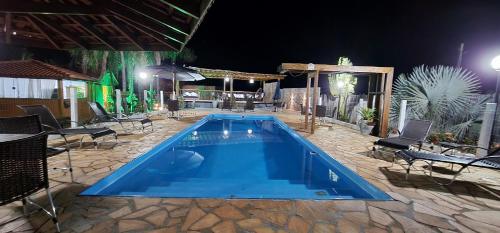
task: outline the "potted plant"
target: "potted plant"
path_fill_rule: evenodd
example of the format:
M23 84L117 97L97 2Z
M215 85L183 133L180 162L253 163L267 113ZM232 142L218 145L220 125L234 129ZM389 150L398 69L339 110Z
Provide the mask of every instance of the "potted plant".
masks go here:
M358 124L359 125L361 134L366 135L370 134L373 128L374 128L375 110L376 109L372 109L365 107L359 110L360 116L361 114L361 119Z

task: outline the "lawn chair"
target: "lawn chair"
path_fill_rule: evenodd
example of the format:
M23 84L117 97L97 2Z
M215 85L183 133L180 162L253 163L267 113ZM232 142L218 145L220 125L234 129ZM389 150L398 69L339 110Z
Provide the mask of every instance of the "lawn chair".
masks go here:
M24 208L24 214L28 216L27 209L27 203L35 206L50 216L56 227L57 232L60 232L60 229L53 200L49 188L49 183L47 165L47 135L44 131L29 137L16 140L0 142L0 206L6 205L15 201L22 200ZM33 194L45 189L50 205L50 210L44 208L40 205L32 201L29 197ZM3 224L9 223L16 220L21 216L2 223Z
M392 137L388 138L380 139L374 143L373 151L376 152L378 146L388 147L401 150L406 149L410 149L411 146L416 145L418 146L418 150L420 150L425 139L431 127L432 123L431 121L423 120L408 120L403 128L402 133L398 131L399 135L398 137Z
M80 140L80 147L82 147L82 142L85 136L86 135L90 136L93 141L94 148L97 149L98 144L96 140L98 138L104 137L112 134L117 142L117 135L115 131L110 129L106 127L98 128L89 128L82 124L82 128L63 128L59 123L54 116L50 111L45 105L25 105L19 106L27 115L39 115L42 125L44 129L48 134L55 135L60 135L64 140L67 146L69 146L66 136L77 135L83 135ZM78 124L82 123L76 122Z
M123 126L123 123L132 123L132 127L135 128L134 122L140 123L142 127L142 131L144 134L144 129L147 127L151 127L151 131L153 131L153 123L151 119L147 118L136 118L130 117L122 113L122 117L119 117L115 114L109 114L103 107L100 103L96 102L88 102L89 105L95 116L93 120L91 121L94 123L115 122L119 123L123 130L126 131L128 130Z
M0 118L0 133L11 134L37 134L43 131L39 116L37 115L31 115L27 116L10 117ZM71 182L75 181L74 180L69 146L64 147L47 147L47 157L51 157L62 153L67 152L68 160L68 167L64 168L58 168L54 167L53 170L59 170L59 169L64 171L69 170L71 178Z
M427 163L429 171L430 171L429 176L435 183L442 185L448 185L454 182L456 178L462 171L470 166L500 170L500 148L498 148L486 156L480 158L476 158L460 156L453 155L453 156L442 154L424 151L402 150L395 153L396 158L394 162L399 158L404 160L407 163L405 179L407 179L410 172L410 169L416 161L423 161ZM461 165L461 168L457 171L455 173L452 179L447 183L442 183L437 181L432 175L432 167L435 162L439 162L451 164ZM401 163L400 165L404 167Z

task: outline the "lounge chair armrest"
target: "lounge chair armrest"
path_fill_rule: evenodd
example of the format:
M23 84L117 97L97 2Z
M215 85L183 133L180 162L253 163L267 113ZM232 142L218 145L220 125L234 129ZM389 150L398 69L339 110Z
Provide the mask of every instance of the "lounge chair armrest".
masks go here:
M55 132L59 133L60 132L59 129L49 125L45 124L41 124L42 126L42 127L51 129L54 133Z

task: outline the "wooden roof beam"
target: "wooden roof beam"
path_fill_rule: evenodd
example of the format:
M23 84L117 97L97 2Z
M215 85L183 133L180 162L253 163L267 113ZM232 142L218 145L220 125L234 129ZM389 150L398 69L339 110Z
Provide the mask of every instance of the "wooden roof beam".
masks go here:
M124 30L120 27L121 22L113 16L106 16L104 17L113 27L113 28L119 32L126 38L135 46L140 50L145 50L139 43L135 38L137 36L130 32L128 32Z
M176 51L180 51L180 46L178 47L175 46L166 41L163 35L140 24L133 21L130 21L126 18L119 15L115 16L125 23L139 31L140 31L145 34L146 34L152 38L153 38L162 44Z
M309 71L319 70L318 71L326 73L330 72L332 73L336 72L353 73L389 73L395 69L392 67L385 67L363 66L350 66L334 65L318 64L314 64L314 69ZM300 63L282 63L279 68L281 73L291 71L308 71L308 64Z
M118 46L95 28L92 24L82 19L77 16L74 17L68 16L70 19L76 23L86 31L92 35L112 50L118 50Z
M196 4L191 4L194 2L191 2L183 0L161 0L159 1L165 4L166 4L181 13L199 20L201 13L200 6Z
M31 17L42 23L48 27L49 28L57 32L62 36L68 40L69 40L78 45L80 48L89 50L89 45L85 42L79 38L74 36L74 34L61 27L58 23L43 17L44 16L38 15L31 15Z
M189 35L190 32L189 25L180 23L172 19L169 15L162 14L147 7L141 3L130 0L119 0L121 1L114 0L114 2L125 7L134 12L155 22L169 28L175 33L179 33L185 36Z
M181 45L185 42L186 38L185 36L178 34L173 34L170 30L165 28L146 18L139 16L135 15L134 12L129 11L126 9L117 7L109 10L113 12L113 13L121 19L123 19L131 25L138 25L156 33L157 34L161 35L162 40L167 39L177 44Z
M0 12L20 13L35 14L54 14L77 15L89 15L104 14L108 14L104 6L109 0L92 1L93 4L90 6L85 5L63 4L58 1L52 1L48 2L44 1L22 0L9 1L0 1Z
M28 15L28 16L24 17L28 20L27 21L31 23L35 29L39 31L49 42L50 43L57 49L61 49L61 46L54 41L41 27L37 22Z

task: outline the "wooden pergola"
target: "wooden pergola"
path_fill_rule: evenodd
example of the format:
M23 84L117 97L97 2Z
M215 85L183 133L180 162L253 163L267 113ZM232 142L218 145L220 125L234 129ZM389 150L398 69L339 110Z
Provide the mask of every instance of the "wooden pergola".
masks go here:
M180 51L194 34L214 0L80 0L54 1L32 0L19 0L9 1L0 1L0 43L32 47L38 47L54 49L73 49L77 48L89 50L128 50L151 51L159 50L166 51Z
M216 79L224 79L229 78L230 90L230 95L232 99L233 93L233 80L244 80L248 81L252 80L256 81L260 81L264 84L267 81L276 80L280 80L284 79L287 75L277 74L272 74L256 73L244 72L228 70L217 69L213 69L194 67L188 67L197 71L201 74L207 78ZM224 86L225 89L225 83Z
M378 76L373 78L369 77L369 86L368 101L373 99L379 97L379 120L379 136L386 136L388 127L392 87L394 71L393 67L356 66L346 66L336 65L318 64L286 63L282 63L279 69L280 73L307 73L306 105L304 109L309 109L310 104L308 96L310 95L311 79L314 79L313 107L310 132L314 134L314 129L316 114L316 108L318 101L318 86L319 74L327 74L350 73L354 75L366 75L375 74ZM308 114L305 114L305 128L308 129ZM370 87L375 86L375 91L370 93Z

